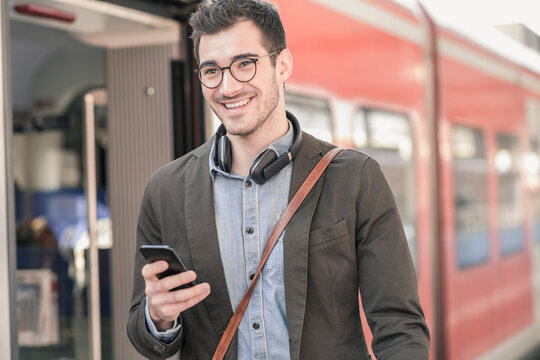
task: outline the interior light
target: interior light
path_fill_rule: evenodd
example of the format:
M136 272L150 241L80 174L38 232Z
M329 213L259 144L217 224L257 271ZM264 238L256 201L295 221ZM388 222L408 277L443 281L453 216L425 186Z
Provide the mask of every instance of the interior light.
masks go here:
M495 159L495 166L498 172L503 173L507 173L511 170L512 166L512 157L511 152L505 149L501 149L496 152Z

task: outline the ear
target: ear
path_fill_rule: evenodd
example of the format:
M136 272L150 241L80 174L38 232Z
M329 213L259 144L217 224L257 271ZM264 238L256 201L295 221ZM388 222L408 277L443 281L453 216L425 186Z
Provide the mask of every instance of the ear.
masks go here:
M293 60L292 55L289 49L286 48L282 50L277 58L276 69L277 67L280 82L284 83L288 79L292 73L293 67Z

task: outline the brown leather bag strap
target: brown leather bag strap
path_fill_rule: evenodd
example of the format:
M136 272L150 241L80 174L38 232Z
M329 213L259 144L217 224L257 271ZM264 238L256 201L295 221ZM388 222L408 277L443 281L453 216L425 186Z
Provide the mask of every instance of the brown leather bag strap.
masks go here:
M212 360L222 360L226 353L240 323L249 302L259 276L261 271L271 252L288 223L305 198L334 157L342 151L342 148L335 148L326 153L325 155L314 168L290 202L274 228L268 240L259 265L249 287L229 322L214 354Z

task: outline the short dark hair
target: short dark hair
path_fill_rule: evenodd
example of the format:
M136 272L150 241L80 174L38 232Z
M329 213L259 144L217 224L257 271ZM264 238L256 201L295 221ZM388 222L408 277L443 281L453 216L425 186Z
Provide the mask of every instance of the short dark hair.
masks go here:
M265 1L257 0L204 0L197 11L192 14L189 20L189 23L193 31L191 37L194 43L194 56L199 63L199 47L201 36L215 34L232 26L239 22L251 20L261 32L263 44L269 52L279 50L286 48L286 38L284 28L277 10L274 5ZM275 57L272 55L272 60L275 65Z

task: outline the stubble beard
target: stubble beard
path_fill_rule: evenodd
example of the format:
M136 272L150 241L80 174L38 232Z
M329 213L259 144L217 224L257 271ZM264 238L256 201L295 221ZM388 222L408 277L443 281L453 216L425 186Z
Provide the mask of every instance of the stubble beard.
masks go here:
M279 85L275 81L272 87L272 91L263 103L257 112L254 119L248 123L246 127L238 129L234 129L233 126L228 126L227 123L234 124L234 120L228 120L224 122L223 118L214 108L213 110L225 127L228 135L241 136L249 136L253 134L265 124L265 123L277 107L279 100Z

